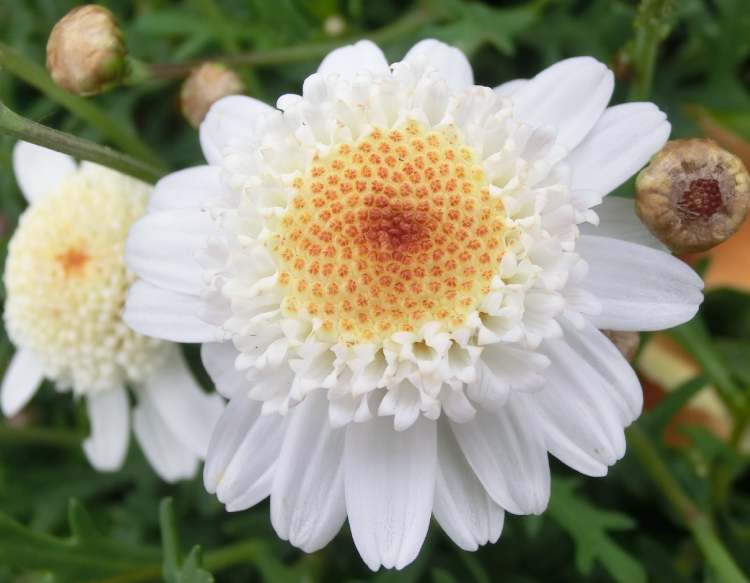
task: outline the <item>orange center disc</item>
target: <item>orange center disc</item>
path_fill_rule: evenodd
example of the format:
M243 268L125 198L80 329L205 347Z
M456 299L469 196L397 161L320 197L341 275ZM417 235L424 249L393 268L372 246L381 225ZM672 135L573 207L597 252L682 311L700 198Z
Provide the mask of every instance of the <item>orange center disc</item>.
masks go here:
M305 315L320 322L320 332L334 340L346 342L379 342L399 331L415 331L429 321L439 321L447 331L460 326L488 292L504 250L503 234L504 214L501 201L490 197L487 181L472 149L461 144L452 128L426 131L419 123L410 121L400 130L383 131L376 129L355 143L339 145L326 155L313 160L305 175L294 182L296 192L281 220L280 228L270 243L280 262L279 281L286 294L282 306L285 316L296 317Z

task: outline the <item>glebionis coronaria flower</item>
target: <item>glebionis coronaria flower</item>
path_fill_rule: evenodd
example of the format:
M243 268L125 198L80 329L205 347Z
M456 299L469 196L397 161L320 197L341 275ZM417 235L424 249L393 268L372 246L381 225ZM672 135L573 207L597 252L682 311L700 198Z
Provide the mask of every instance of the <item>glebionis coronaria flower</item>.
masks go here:
M203 342L203 360L219 391L231 400L214 432L204 472L205 485L232 511L248 508L270 495L271 520L279 536L308 552L323 547L347 520L357 549L369 568L403 567L416 558L432 516L460 547L471 550L500 537L505 513L542 513L551 490L548 452L584 474L600 476L625 452L624 428L639 415L643 398L637 378L623 356L599 330L656 330L690 320L702 299L700 277L662 248L635 217L631 202L603 197L636 172L666 141L670 128L663 113L647 102L607 107L613 88L612 75L603 64L587 57L562 61L533 78L492 89L474 85L471 66L460 50L426 39L390 68L378 46L366 41L333 51L304 83L301 95L282 95L275 109L250 97L229 97L213 105L199 131L207 165L176 172L157 184L151 211L132 228L126 251L127 264L141 277L130 291L125 318L139 332L176 341Z
M147 459L165 480L188 478L197 470L199 458L205 457L211 430L223 407L221 396L205 394L193 379L177 345L135 333L122 320L126 291L136 277L125 267L123 255L127 232L132 223L144 214L152 187L103 167L84 162L79 166L68 156L21 141L15 145L13 160L17 181L29 203L10 242L4 275L6 298L4 316L7 333L18 349L4 378L0 395L4 415L13 416L31 399L46 376L61 391L69 391L86 401L91 431L82 448L93 466L102 471L114 471L123 464L130 438L130 404L126 386L132 387L137 403L133 412L133 430Z

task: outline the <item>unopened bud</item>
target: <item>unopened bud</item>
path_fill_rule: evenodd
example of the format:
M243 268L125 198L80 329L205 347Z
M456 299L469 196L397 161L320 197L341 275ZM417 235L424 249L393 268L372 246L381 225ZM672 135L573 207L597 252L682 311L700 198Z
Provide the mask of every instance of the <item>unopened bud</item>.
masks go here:
M205 117L212 104L224 97L242 93L244 87L240 78L230 69L220 63L205 63L192 71L188 78L183 83L180 96L182 112L192 126L198 127Z
M323 25L324 30L327 35L331 37L337 37L342 35L346 31L347 25L346 21L340 14L335 14L326 18Z
M102 6L91 4L74 8L54 26L47 43L47 67L54 81L63 88L72 93L85 96L99 93L119 83L127 73L127 51L122 34L112 13Z
M636 182L636 213L654 235L675 252L690 252L705 251L726 240L739 229L750 208L750 178L741 160L709 139L687 139L668 142L647 167L639 175Z
M609 339L628 361L631 361L635 356L640 345L640 336L638 332L630 331L620 331L602 330L603 334Z

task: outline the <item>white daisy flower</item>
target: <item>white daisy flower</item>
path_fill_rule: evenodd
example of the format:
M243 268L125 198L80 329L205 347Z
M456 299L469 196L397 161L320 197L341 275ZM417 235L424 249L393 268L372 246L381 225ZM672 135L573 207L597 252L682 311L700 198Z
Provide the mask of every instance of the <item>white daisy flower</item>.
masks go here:
M92 432L82 446L91 464L100 471L113 471L122 466L130 439L130 400L125 386L132 387L137 403L133 410L133 430L149 462L164 479L171 481L191 477L205 454L212 429L224 406L220 395L206 395L196 383L176 345L135 333L121 320L127 289L136 277L126 269L123 258L126 235L133 222L144 214L152 187L116 172L87 162L77 166L71 157L21 141L14 148L13 161L17 180L30 205L23 215L9 245L4 277L6 299L4 316L7 333L18 349L3 380L0 399L4 415L13 416L30 400L46 376L60 391L72 391L75 397L85 398Z
M205 484L231 511L245 509L271 495L271 520L279 536L308 552L324 547L347 519L359 553L370 568L406 566L418 555L432 515L459 547L471 550L500 537L505 513L541 513L549 502L548 452L584 474L600 476L625 453L624 428L640 414L643 394L633 370L600 330L656 330L690 320L702 299L700 278L686 265L661 250L624 201L603 197L637 171L666 141L670 128L664 114L649 102L607 107L614 79L605 66L589 57L564 60L533 78L492 89L473 85L472 69L462 52L431 39L418 43L402 61L389 67L380 49L367 41L333 51L304 83L302 95L282 95L275 109L249 97L227 97L213 106L199 131L207 165L176 172L157 184L150 212L132 228L125 259L140 278L130 291L125 318L139 332L175 341L203 342L203 360L219 391L231 400L213 435L204 473Z

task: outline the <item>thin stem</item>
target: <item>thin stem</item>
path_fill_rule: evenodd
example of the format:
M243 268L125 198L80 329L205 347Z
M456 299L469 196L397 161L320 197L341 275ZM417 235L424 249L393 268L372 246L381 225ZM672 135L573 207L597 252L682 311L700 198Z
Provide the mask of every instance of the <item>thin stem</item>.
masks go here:
M0 424L0 443L16 443L30 445L40 445L65 448L79 448L84 437L72 432L32 426L20 428L11 426L7 424Z
M659 46L668 35L671 28L670 18L673 8L674 0L642 0L638 10L634 25L635 34L631 49L631 53L635 69L635 76L630 95L631 99L638 100L647 99L650 94L654 76L656 60Z
M707 562L713 570L718 580L729 583L748 583L749 580L745 577L719 538L708 516L701 512L684 492L681 486L671 473L644 431L637 424L628 428L628 440L633 450L656 485L660 488L666 499L688 528Z
M26 141L65 153L77 158L91 161L151 183L159 179L163 174L161 169L110 148L37 123L19 115L0 103L0 134L7 134Z
M159 155L128 128L121 125L110 115L92 102L67 92L55 84L43 67L0 42L0 68L5 70L33 86L50 98L103 133L119 148L137 158L148 161L161 169L166 170L166 166L161 161Z
M352 38L328 42L303 44L275 49L233 54L208 59L169 64L154 64L146 65L152 79L166 79L186 76L193 69L206 61L219 62L234 66L252 66L256 67L277 65L309 61L321 58L334 49L353 42ZM439 16L418 8L409 12L396 22L363 36L376 43L387 43L437 20Z

